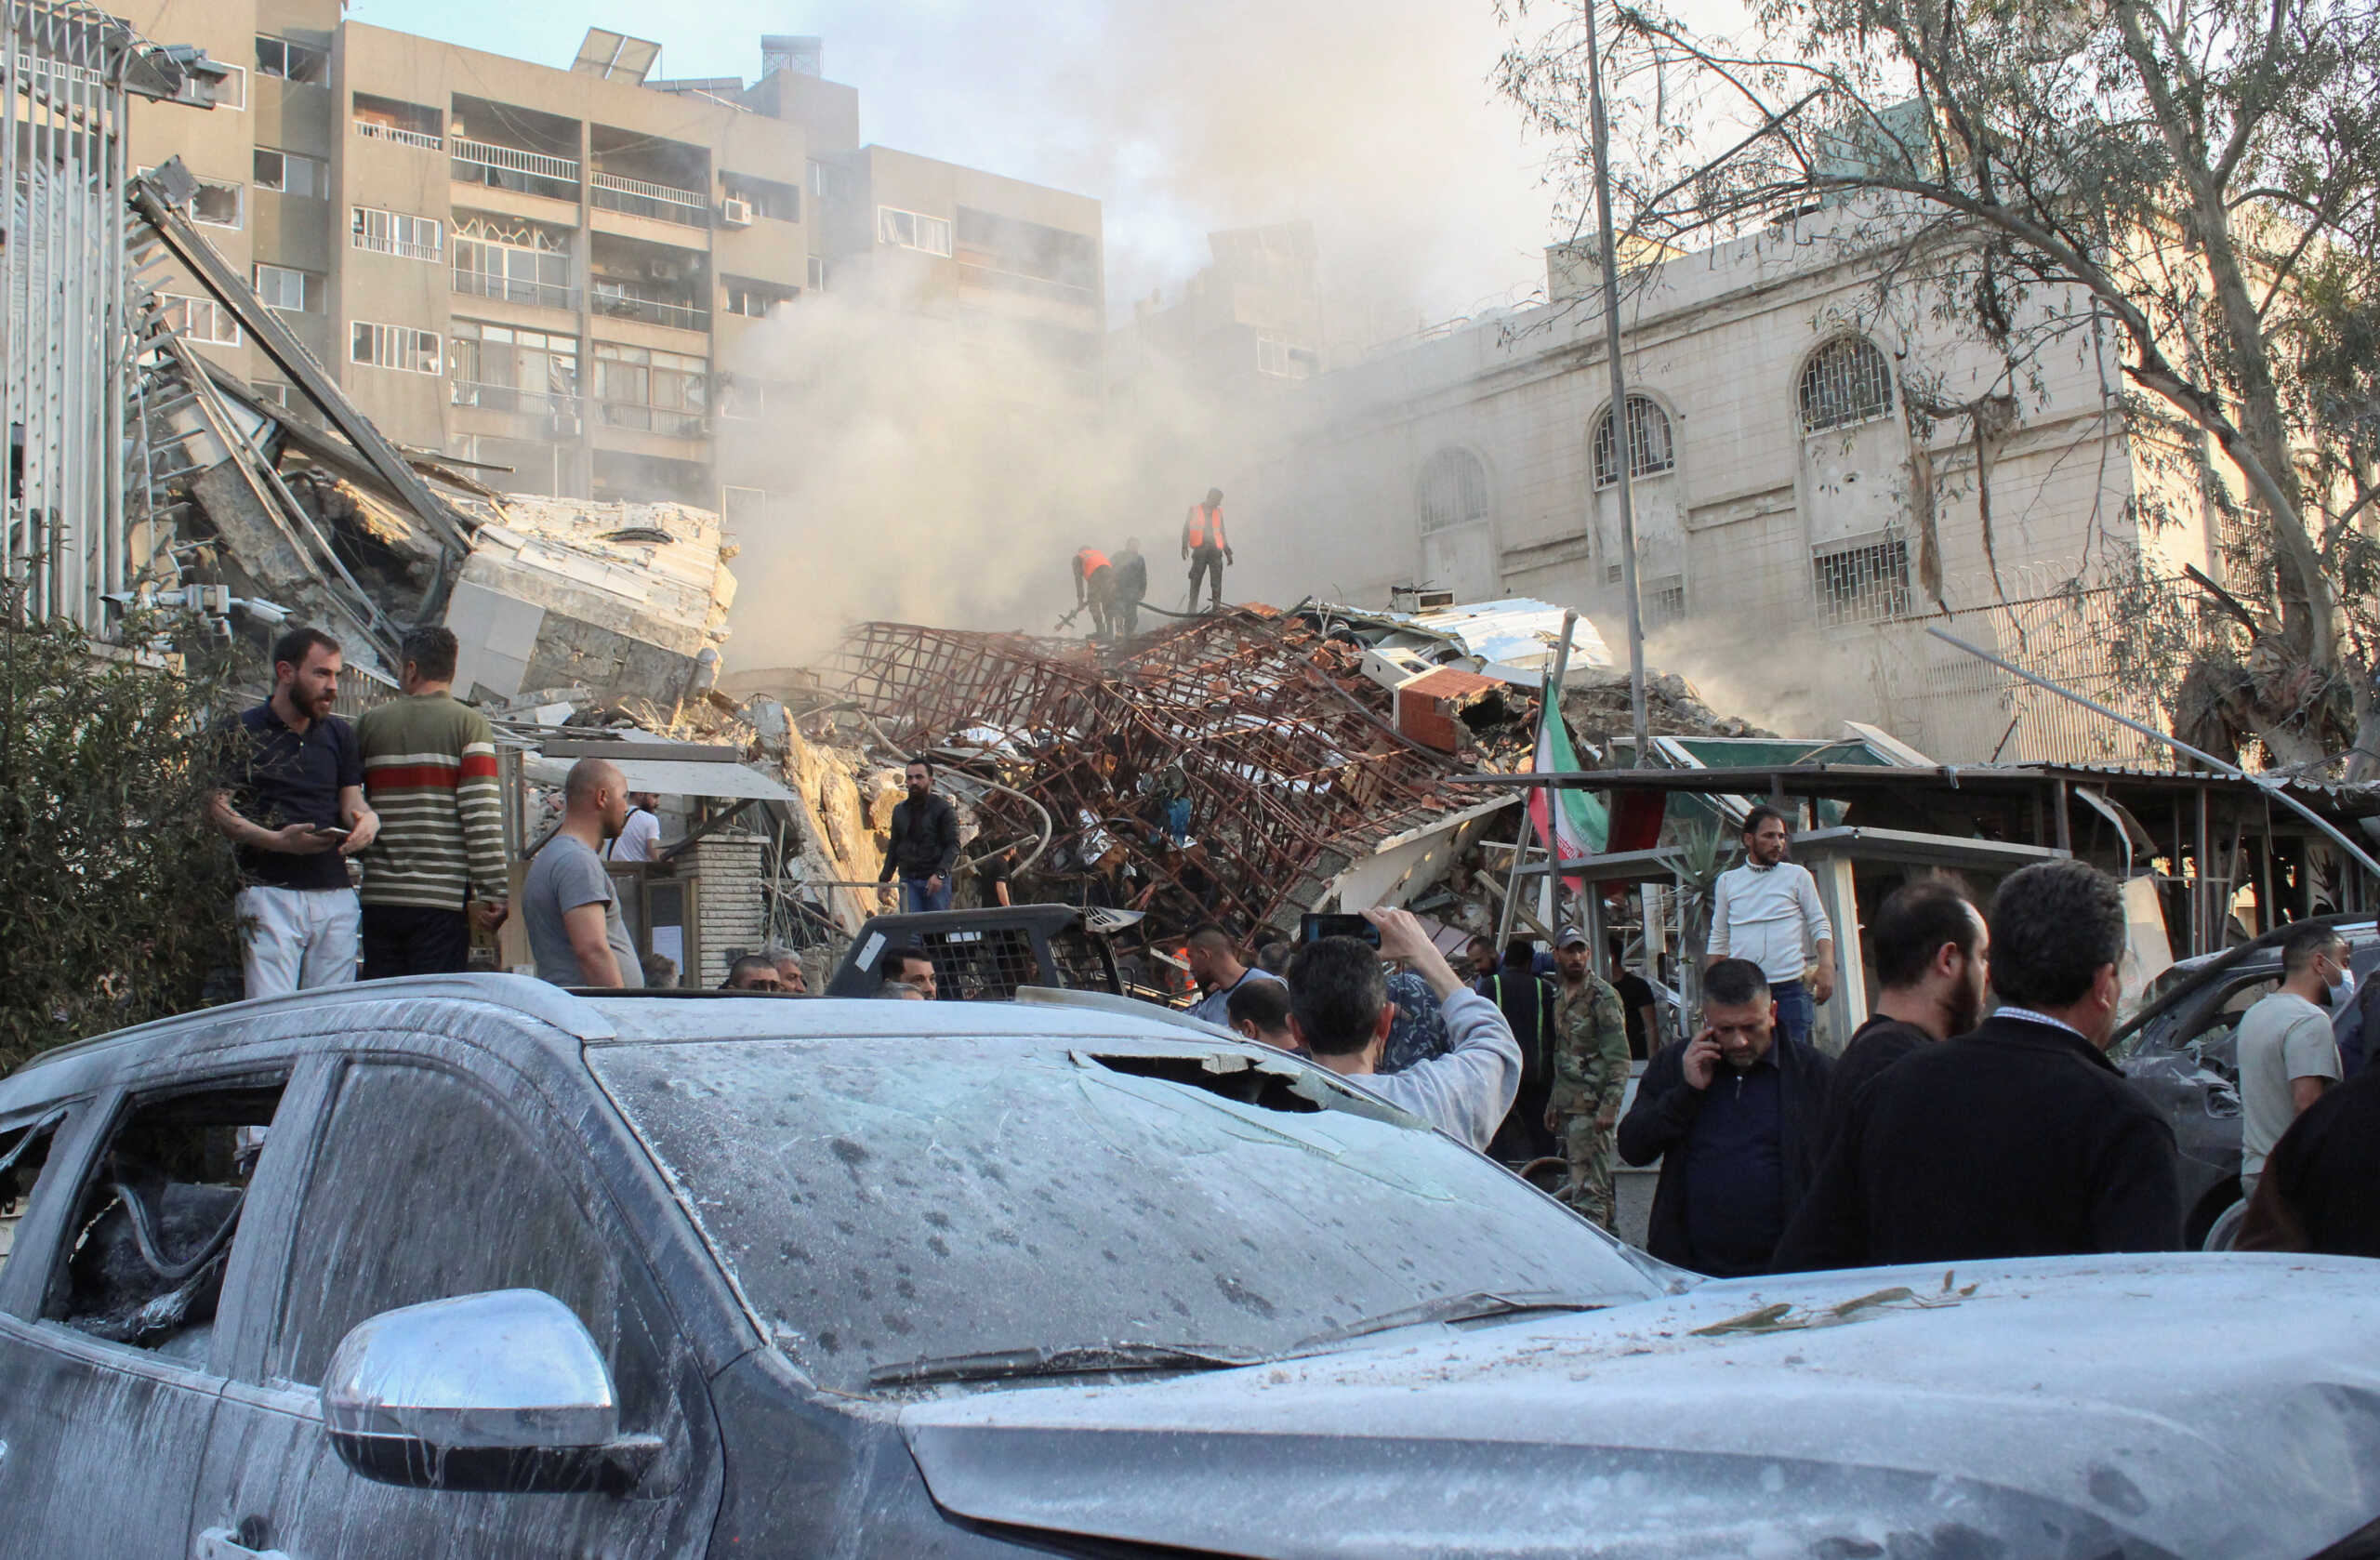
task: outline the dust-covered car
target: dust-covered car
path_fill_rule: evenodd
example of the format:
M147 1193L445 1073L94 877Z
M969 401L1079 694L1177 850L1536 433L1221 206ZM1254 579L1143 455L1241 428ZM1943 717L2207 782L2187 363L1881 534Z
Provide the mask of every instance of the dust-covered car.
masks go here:
M1075 995L1066 1005L571 995L522 978L485 976L379 983L217 1009L60 1051L0 1082L0 1495L8 1553L50 1560L754 1555L1932 1555L2342 1556L2380 1553L2380 1265L2348 1260L2202 1257L2069 1260L1700 1284L1613 1241L1480 1156L1298 1058Z
M2235 948L2178 962L2162 976L2149 1001L2118 1030L2109 1052L2128 1077L2167 1117L2181 1154L2187 1242L2195 1249L2241 1197L2240 1176L2243 1155L2237 1049L2238 1024L2249 1007L2277 987L2281 977L2282 945L2304 924L2293 922ZM2325 917L2347 942L2359 986L2380 976L2380 930L2369 916ZM2334 1029L2344 1029L2355 1010L2334 1013Z

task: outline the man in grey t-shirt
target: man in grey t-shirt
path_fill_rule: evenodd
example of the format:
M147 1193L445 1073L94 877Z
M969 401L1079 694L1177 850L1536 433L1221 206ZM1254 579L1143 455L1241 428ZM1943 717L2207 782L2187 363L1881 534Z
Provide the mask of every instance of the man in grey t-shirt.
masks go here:
M2253 1196L2268 1155L2296 1117L2343 1076L2331 1014L2314 999L2326 994L2336 1010L2352 998L2353 982L2346 942L2330 927L2310 927L2289 937L2283 947L2283 979L2279 988L2257 1000L2242 1017L2238 1030L2237 1055L2242 1111L2242 1195Z
M538 977L560 985L595 987L638 987L642 985L641 963L624 926L615 889L600 855L602 844L624 826L628 810L625 781L615 764L591 757L575 763L565 780L565 811L562 824L533 860L525 877L522 898L524 925Z

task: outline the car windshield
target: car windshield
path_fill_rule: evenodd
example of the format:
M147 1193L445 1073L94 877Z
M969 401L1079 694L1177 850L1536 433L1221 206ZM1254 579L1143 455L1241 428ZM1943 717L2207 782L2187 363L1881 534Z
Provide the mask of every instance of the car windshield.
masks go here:
M679 1188L774 1340L817 1382L849 1392L932 1379L986 1379L1125 1359L1142 1368L1244 1362L1358 1334L1385 1318L1447 1319L1634 1301L1663 1291L1651 1265L1486 1159L1441 1136L1355 1104L1292 1059L1119 1053L977 1043L966 1050L889 1047L884 1041L748 1041L596 1048L588 1056L600 1078Z

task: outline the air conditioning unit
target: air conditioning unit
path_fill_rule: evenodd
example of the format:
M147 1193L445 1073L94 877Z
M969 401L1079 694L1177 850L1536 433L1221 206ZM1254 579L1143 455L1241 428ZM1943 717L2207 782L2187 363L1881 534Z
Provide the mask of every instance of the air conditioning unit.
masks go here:
M740 198L729 197L722 199L721 206L721 218L722 225L728 227L742 228L750 226L754 219L754 212L750 202Z

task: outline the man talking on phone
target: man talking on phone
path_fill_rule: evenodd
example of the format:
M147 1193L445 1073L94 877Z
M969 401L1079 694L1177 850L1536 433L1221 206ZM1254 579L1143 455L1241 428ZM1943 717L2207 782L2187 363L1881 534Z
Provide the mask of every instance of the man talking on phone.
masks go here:
M1690 1038L1665 1046L1648 1064L1633 1104L1619 1126L1617 1147L1622 1161L1638 1168L1660 1160L1646 1249L1664 1262L1717 1277L1765 1273L1787 1223L1813 1181L1828 1091L1829 1062L1822 1054L1782 1031L1767 980L1757 963L1729 957L1704 972L1701 1025Z
M310 627L286 632L272 647L274 684L269 700L227 722L218 732L220 788L209 796L206 822L234 843L244 886L234 902L241 925L245 995L251 998L354 982L357 975L362 912L346 860L366 847L377 833L378 818L365 802L360 746L351 725L332 711L342 664L339 645L330 636Z

